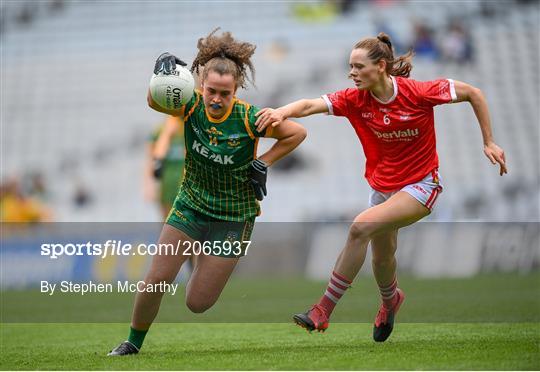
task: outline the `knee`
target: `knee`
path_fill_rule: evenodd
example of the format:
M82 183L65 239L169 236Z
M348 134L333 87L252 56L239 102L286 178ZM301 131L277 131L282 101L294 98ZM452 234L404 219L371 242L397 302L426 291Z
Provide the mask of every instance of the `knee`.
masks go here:
M187 297L186 300L186 305L191 312L196 313L203 313L207 310L212 307L215 302L216 301L210 301L198 300L193 298Z
M349 233L349 237L354 240L369 240L372 233L372 229L369 223L363 222L359 220L355 220L351 226L350 229Z

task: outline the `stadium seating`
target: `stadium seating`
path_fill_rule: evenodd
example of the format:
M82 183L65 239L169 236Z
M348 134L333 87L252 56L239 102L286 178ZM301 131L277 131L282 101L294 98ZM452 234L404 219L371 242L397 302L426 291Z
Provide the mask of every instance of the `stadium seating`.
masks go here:
M412 77L423 80L444 76L472 83L484 91L490 104L495 138L506 151L510 170L509 177L499 178L497 170L484 158L479 130L470 107L466 104L436 108L438 146L445 191L431 220L539 221L540 184L539 143L539 38L538 5L499 4L503 13L493 18L479 16L480 2L412 2L380 8L363 1L350 14L325 22L305 22L294 17L289 2L264 2L248 5L238 2L212 4L201 2L121 2L71 3L53 17L39 17L32 24L8 28L2 35L2 178L38 168L44 173L53 194L51 203L58 221L155 221L160 218L155 206L142 200L142 173L145 139L163 117L146 107L145 96L153 61L160 52L167 50L191 61L195 53L196 40L218 26L258 45L255 61L257 86L238 95L260 106L281 104L303 97L315 97L350 85L346 77L348 52L358 38L376 33L376 20L391 20L396 35L410 35L412 17L427 19L436 30L443 30L450 16L461 17L467 22L473 40L475 62L461 65L416 59ZM349 220L367 205L368 187L363 179L363 153L353 130L344 119L324 116L298 120L308 128L308 138L298 151L303 166L288 172L272 169L268 187L269 195L263 204L262 221L310 221ZM82 182L91 195L92 202L85 207L74 207L72 200L76 182ZM277 61L268 54L271 44L284 43L288 52Z

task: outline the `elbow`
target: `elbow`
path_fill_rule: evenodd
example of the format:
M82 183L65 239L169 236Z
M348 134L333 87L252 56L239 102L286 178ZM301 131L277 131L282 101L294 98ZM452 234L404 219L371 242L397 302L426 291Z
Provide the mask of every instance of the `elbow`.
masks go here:
M295 145L295 147L299 145L300 143L304 141L307 136L307 132L306 128L299 124L295 122L290 121L288 124L294 129L290 132L289 137L291 140Z
M299 139L299 143L303 142L306 139L307 135L307 129L301 126L300 127L297 135Z
M303 127L299 125L297 129L294 134L293 134L291 143L293 144L293 148L297 147L306 139L307 135L307 130Z
M477 97L484 97L484 95L481 89L474 87L472 87L471 95Z
M471 86L470 86L467 93L468 101L472 102L482 100L484 100L484 95L481 89Z

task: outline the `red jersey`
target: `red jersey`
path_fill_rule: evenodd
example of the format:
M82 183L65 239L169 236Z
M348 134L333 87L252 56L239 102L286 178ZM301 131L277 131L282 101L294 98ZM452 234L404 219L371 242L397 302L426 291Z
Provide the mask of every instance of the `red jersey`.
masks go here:
M327 103L330 114L347 117L355 130L362 144L366 159L365 177L372 188L382 192L389 192L398 190L405 186L421 180L439 165L437 157L433 106L455 101L457 97L455 92L453 80L443 79L426 82L421 82L406 78L391 76L395 93L387 102L383 102L372 95L370 91L351 88L322 96Z

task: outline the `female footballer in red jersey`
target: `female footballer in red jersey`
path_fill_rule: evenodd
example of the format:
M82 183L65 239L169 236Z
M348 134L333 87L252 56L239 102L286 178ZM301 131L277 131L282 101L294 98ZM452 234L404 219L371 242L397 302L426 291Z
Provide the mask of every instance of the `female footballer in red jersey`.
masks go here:
M308 330L324 331L328 326L328 320L336 304L356 276L364 262L368 243L372 245L372 266L382 299L382 303L374 322L373 336L375 341L384 342L392 332L395 315L406 296L397 286L395 255L398 229L411 224L430 214L442 186L439 181L433 106L441 104L468 101L473 108L481 129L484 145L484 153L493 164L499 163L501 176L507 172L504 151L494 142L486 100L480 90L465 83L448 79L420 82L408 78L412 67L411 62L412 52L394 59L390 37L381 32L376 38L365 38L355 45L350 55L350 76L356 87L343 90L314 99L303 99L276 109L265 108L258 113L257 127L260 131L270 125L275 126L292 117L303 117L318 113L327 113L348 118L361 141L366 157L365 176L372 189L369 208L358 215L351 226L346 245L339 255L326 291L318 303L305 313L294 315L295 322Z

